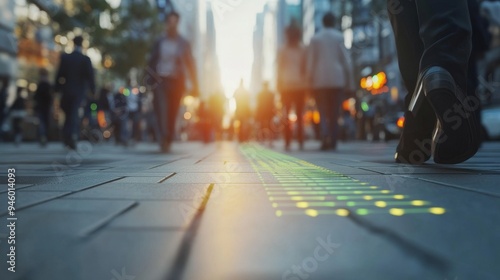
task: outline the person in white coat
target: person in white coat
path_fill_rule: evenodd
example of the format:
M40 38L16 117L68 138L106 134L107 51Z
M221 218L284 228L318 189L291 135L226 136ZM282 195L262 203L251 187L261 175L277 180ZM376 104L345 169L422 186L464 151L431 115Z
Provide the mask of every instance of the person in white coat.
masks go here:
M335 16L331 13L327 13L323 18L323 24L324 28L317 33L311 40L307 53L306 71L309 88L314 95L320 115L320 128L322 144L320 150L336 149L336 145L338 136L338 119L342 100L346 91L354 91L354 84L351 60L348 51L345 46L343 36L341 32L335 29Z

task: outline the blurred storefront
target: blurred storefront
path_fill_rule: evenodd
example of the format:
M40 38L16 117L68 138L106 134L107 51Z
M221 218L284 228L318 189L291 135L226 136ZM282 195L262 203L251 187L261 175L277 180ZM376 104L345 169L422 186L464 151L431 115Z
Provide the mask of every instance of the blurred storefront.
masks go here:
M12 89L13 82L17 72L17 67L16 58L18 49L17 46L17 41L14 35L14 31L16 23L15 8L15 0L5 0L0 2L0 82L0 89L5 88L9 93L14 91Z

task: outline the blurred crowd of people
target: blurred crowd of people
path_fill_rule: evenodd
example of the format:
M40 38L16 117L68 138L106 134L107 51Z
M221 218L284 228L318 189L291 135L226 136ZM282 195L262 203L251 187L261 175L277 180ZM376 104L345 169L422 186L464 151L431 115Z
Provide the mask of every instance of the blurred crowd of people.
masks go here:
M183 113L184 120L198 120L194 129L203 142L224 139L231 139L233 134L240 143L254 139L272 146L275 139L283 136L286 150L290 150L293 138L297 139L299 149L303 149L307 134L305 130L307 120L314 125L315 136L320 142L320 150L336 150L338 139L350 137L355 133L355 118L350 111L341 107L345 100L354 97L357 88L350 54L345 46L343 33L334 26L337 21L333 13L326 13L322 20L323 28L316 33L307 46L303 45L301 28L297 22L292 20L285 32L286 43L278 50L276 92L269 81L264 82L261 91L254 96L245 87L243 79L233 95L235 107L230 106L232 101L222 93L215 93L197 103L196 110ZM39 80L33 100L35 115L38 119L38 138L42 146L47 144L55 104L65 114L60 138L67 148L76 149L78 139L90 136L81 131L97 130L103 139L114 138L117 145L130 146L139 141L156 141L163 152L169 152L173 141L178 139L178 120L183 102L183 96L187 93L195 99L199 96L195 62L191 52L191 45L178 31L180 15L174 12L166 16L166 32L155 41L151 50L142 84L130 77L125 78L123 84L107 83L97 91L93 68L90 59L82 51L83 37L74 37L74 52L63 54L53 84L46 69L40 69ZM17 144L22 141L22 122L26 115L25 88L19 88L13 105L6 109L6 82L0 81L2 85L0 92L0 128L7 116L12 122L12 137ZM475 70L475 60L489 45L485 28L477 17L479 13L477 6L470 6L474 40L470 71ZM360 131L368 127L376 137L374 120L379 113L375 101L358 100L365 123ZM410 51L401 45L412 43L396 31L396 38L400 52L400 61L408 58L402 51ZM477 78L468 82L471 93L477 86ZM182 125L181 132L193 130L192 124ZM345 129L340 132L339 117ZM407 66L412 64L404 61L402 71ZM406 112L406 119L411 119L410 113ZM305 116L312 111L316 114ZM398 103L401 109L406 106Z

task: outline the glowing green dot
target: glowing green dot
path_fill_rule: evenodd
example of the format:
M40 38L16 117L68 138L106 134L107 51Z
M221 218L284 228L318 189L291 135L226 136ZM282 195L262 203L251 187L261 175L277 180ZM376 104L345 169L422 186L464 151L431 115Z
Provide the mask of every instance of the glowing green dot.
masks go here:
M368 215L369 213L370 212L366 209L357 209L356 212L358 215Z

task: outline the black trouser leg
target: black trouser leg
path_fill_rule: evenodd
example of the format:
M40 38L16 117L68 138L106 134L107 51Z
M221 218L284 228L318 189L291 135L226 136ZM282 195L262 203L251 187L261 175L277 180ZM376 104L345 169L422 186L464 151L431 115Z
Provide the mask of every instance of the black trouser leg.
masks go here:
M172 87L172 92L169 93L168 100L168 135L168 141L170 142L174 140L175 140L175 133L176 121L178 113L180 108L180 104L182 97L182 92L176 84Z
M292 138L292 130L291 123L289 119L289 114L292 108L293 103L292 92L288 91L289 92L284 92L282 96L282 100L284 107L284 121L285 127L284 126L285 145L288 147L290 145Z
M424 52L421 59L420 68L422 70L432 66L440 66L446 69L453 77L455 81L464 92L467 88L467 71L472 45L471 41L472 31L468 9L467 0L420 0L415 2L417 6L420 29L420 37L424 45Z

